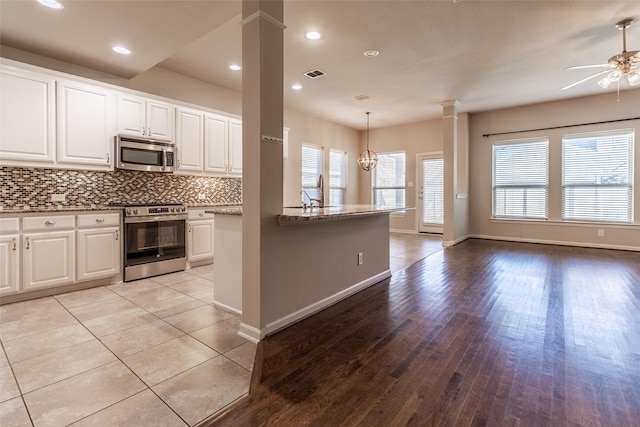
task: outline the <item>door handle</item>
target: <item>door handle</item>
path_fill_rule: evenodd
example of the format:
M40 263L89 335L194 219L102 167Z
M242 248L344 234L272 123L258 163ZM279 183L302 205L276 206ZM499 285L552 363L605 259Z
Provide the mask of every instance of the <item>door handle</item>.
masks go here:
M16 251L17 249L17 245L16 238L14 238L12 239L13 245L13 251Z
M30 249L30 239L28 236L26 239L26 248L27 250Z
M119 230L116 230L115 239L116 241L119 240Z

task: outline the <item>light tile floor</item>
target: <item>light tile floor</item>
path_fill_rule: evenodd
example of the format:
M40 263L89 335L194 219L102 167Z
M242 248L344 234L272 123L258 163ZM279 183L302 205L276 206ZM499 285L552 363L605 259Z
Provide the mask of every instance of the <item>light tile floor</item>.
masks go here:
M0 307L0 426L58 426L69 425L92 426L193 426L229 405L248 392L256 345L238 336L239 317L213 306L213 269L212 265L138 281L78 291Z
M0 307L0 414L0 426L176 426L195 425L226 407L248 392L256 345L236 335L240 318L213 306L213 265L137 281L78 291ZM393 274L442 248L440 236L390 233L390 267Z

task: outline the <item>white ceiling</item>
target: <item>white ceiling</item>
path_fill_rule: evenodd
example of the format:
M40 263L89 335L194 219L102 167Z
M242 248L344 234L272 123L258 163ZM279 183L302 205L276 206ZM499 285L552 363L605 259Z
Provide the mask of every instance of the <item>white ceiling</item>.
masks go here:
M614 23L632 16L640 21L640 1L515 1L445 0L439 1L285 0L285 33L284 96L288 107L358 129L366 127L365 111L371 111L371 128L414 122L441 115L441 102L453 99L461 101L461 111L473 112L588 95L603 92L594 79L565 91L559 89L599 70L564 70L567 66L605 63L609 57L622 51L622 35ZM63 10L46 9L32 0L0 0L0 41L5 45L128 78L158 66L235 90L241 91L241 73L228 70L229 63L241 63L241 1L142 0L63 0ZM638 22L627 31L627 50L640 50L640 26ZM125 43L133 52L129 57L118 56L109 50L113 43ZM324 37L316 41L305 40L304 32L311 29L319 30ZM326 72L325 76L310 81L303 73L316 68ZM367 59L362 52L371 49L381 51L379 56ZM295 82L303 84L303 90L294 91L289 87ZM365 94L370 98L361 102L353 98ZM623 81L619 89L626 90L630 87ZM617 88L613 85L606 91L615 92Z

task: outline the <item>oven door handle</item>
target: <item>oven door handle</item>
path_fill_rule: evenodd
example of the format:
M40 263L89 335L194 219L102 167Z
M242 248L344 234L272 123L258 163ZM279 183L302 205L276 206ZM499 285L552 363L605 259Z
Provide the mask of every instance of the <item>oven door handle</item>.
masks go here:
M156 222L160 222L180 220L186 220L188 216L184 215L161 215L159 216L153 216L131 217L127 217L124 219L124 223L135 223Z

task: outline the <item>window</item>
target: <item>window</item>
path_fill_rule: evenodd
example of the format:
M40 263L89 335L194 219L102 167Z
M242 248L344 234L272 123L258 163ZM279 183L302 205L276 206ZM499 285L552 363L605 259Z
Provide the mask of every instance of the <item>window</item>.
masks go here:
M548 139L543 139L534 140L497 142L493 144L493 218L521 218L546 219L548 210Z
M342 151L332 150L330 152L330 182L329 205L340 205L344 203L344 196L346 188L346 152Z
M565 136L562 142L563 158L562 181L562 220L575 220L621 222L632 223L632 196L633 192L632 179L632 154L634 135L632 130L603 132Z
M421 159L422 167L422 181L421 185L422 197L422 224L438 224L442 225L444 221L444 162L442 156L426 156Z
M378 163L376 167L373 171L373 198L375 206L390 208L405 206L405 171L406 167L405 152L398 152L394 153L378 153Z
M304 202L309 203L307 195L311 198L319 199L321 195L318 183L319 177L323 170L323 148L318 146L306 145L302 144L302 189L308 194L301 194L301 201Z

